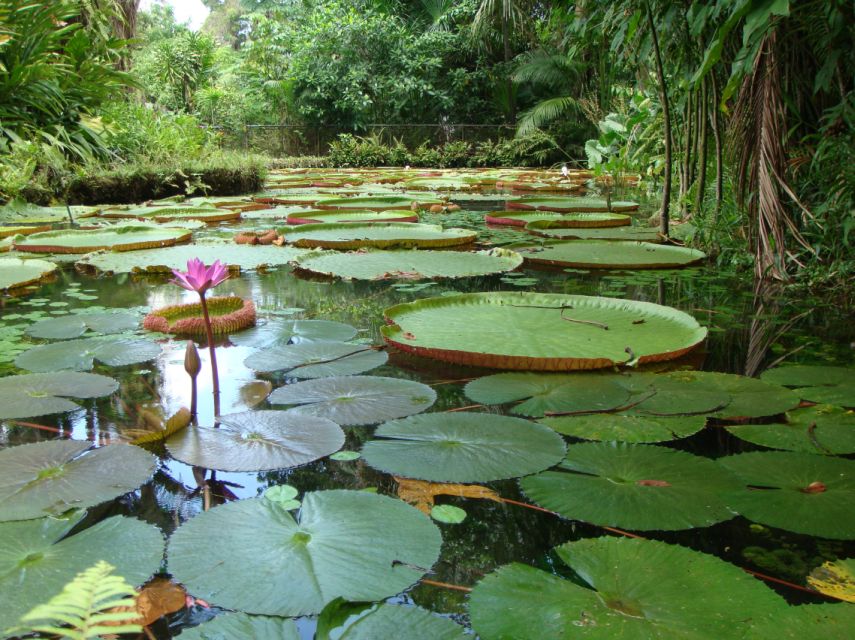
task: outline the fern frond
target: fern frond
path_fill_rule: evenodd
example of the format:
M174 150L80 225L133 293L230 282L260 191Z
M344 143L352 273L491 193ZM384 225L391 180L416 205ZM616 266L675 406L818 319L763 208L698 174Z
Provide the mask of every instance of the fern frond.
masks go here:
M542 127L560 118L568 116L578 108L578 103L575 98L568 96L548 99L538 103L529 110L522 114L518 128L517 135L519 137L525 136Z
M133 633L142 631L136 606L136 591L122 577L111 575L114 567L104 561L99 561L96 565L79 574L63 588L62 592L44 604L38 605L20 619L22 626L14 631L20 634L37 632L52 634L71 640L93 640L105 634Z

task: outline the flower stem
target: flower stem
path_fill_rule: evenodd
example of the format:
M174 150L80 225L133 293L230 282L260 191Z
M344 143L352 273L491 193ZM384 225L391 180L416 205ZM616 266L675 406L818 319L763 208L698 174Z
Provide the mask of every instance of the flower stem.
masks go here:
M205 297L204 292L200 292L201 307L203 312L204 319L210 355L212 372L213 388L214 410L215 416L219 416L220 412L220 395L218 375L218 369L216 360L214 340L212 328Z

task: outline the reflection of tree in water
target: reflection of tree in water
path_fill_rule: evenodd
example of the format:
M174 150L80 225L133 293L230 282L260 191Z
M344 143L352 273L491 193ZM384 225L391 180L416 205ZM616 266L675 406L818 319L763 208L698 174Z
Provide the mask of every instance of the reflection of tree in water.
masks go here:
M747 329L748 341L745 358L744 375L753 377L764 369L773 367L802 349L804 345L786 353L764 366L769 350L803 318L812 313L812 308L792 316L788 308L782 308L783 292L781 282L768 280L756 279L754 284L753 305L753 312L750 323Z

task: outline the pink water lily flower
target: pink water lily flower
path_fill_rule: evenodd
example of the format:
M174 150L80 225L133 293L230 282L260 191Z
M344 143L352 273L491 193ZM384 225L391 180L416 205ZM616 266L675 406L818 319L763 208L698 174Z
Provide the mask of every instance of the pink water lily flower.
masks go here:
M228 279L229 275L227 266L216 260L210 267L206 267L200 259L196 258L187 261L187 272L173 269L173 273L176 277L171 282L188 290L195 291L200 294Z

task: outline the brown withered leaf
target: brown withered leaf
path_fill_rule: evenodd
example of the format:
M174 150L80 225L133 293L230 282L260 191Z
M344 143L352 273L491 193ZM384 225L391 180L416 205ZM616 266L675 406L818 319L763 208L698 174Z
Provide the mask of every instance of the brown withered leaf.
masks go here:
M140 625L147 626L153 623L161 617L184 608L186 593L183 587L165 578L154 578L141 589L137 597L137 609L141 617Z
M411 504L423 512L429 515L436 496L443 495L492 500L498 502L502 501L499 495L492 490L484 486L446 483L436 483L393 476L398 485L398 496L403 500Z
M182 407L171 417L165 423L151 424L146 420L145 428L137 429L129 429L124 431L124 435L128 435L134 439L130 442L135 445L152 443L164 440L173 434L189 425L191 418L189 409Z
M247 383L241 387L240 392L241 401L247 408L251 408L257 405L267 398L270 394L272 390L272 383L265 380L256 380Z

